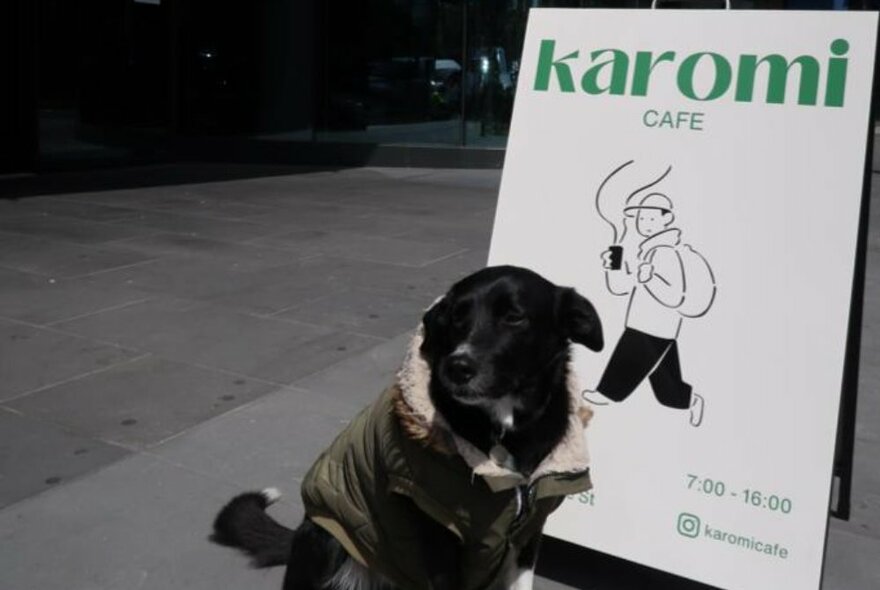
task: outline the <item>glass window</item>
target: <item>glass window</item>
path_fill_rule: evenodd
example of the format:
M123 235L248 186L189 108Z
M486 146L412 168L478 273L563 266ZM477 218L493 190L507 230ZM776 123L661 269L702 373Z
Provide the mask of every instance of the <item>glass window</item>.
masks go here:
M461 143L462 75L462 2L438 0L379 0L359 1L346 0L322 4L322 29L326 32L321 50L321 71L318 77L318 140L393 144L408 143L448 145Z

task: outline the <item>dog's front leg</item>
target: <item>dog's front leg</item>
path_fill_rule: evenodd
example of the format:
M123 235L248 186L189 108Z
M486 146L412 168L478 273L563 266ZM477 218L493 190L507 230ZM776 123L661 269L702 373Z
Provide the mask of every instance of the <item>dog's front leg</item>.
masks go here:
M533 590L534 574L534 569L520 568L517 572L515 580L510 586L510 590Z
M542 536L540 530L524 547L517 557L517 570L514 578L512 582L509 586L509 590L532 590L533 588L535 566Z

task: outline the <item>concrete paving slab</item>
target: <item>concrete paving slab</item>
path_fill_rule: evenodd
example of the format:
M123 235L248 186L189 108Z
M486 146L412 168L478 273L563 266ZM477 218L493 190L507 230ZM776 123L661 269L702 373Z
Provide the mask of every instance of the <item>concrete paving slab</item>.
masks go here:
M405 333L304 379L296 381L294 386L319 394L324 394L340 400L364 406L375 400L382 391L393 383L395 375L403 360L412 334Z
M106 369L134 358L140 354L136 351L46 329L0 319L0 375L4 376L0 382L0 401L7 401L53 385Z
M272 317L296 320L379 337L390 338L410 330L433 300L430 296L410 296L403 294L373 291L359 288L334 293L322 298L307 302L273 315Z
M880 444L880 399L875 395L869 395L873 391L878 391L874 388L880 387L880 374L872 369L862 373L859 382L860 391L857 408L856 435L857 439Z
M149 228L136 227L130 223L121 224L101 223L93 221L45 215L17 218L0 218L0 231L54 240L62 242L86 245L95 245L152 233Z
M233 202L274 209L288 209L295 206L311 204L333 204L347 190L342 186L328 185L316 180L310 175L298 175L293 177L285 176L270 178L257 178L218 183L202 187L203 193L224 202ZM350 181L351 186L356 186L356 181Z
M880 554L880 541L853 534L844 531L830 530L828 538L827 551L822 590L872 590L880 587L880 570L877 566L877 558Z
M48 423L37 421L0 407L0 508L74 479L105 465L112 463L129 454L125 449L73 433Z
M452 283L473 271L484 266L487 256L485 251L468 250L422 267L414 268L399 265L338 257L324 256L306 260L298 264L304 273L310 273L313 281L317 277L321 277L326 283L334 287L357 288L385 291L419 297L428 297L432 299L446 292ZM288 305L274 309L276 312L291 306ZM269 292L274 287L270 284L265 286ZM328 291L324 289L318 296L326 295ZM261 301L267 298L262 296Z
M137 210L118 206L76 201L49 197L37 197L10 202L14 205L3 210L3 216L35 214L68 217L89 221L112 222L131 218L137 215Z
M849 521L843 521L832 519L831 524L833 529L867 537L880 541L880 494L873 493L860 489L854 489L852 501L852 513Z
M254 270L254 261L243 261L237 258L210 257L186 255L156 259L143 264L108 272L95 277L95 281L110 288L124 287L150 294L161 294L220 304L233 309L262 314L270 314L303 302L332 293L333 276L326 273L328 266L326 261L319 259L294 260L288 265Z
M287 248L300 257L316 256L321 255L415 267L423 267L432 263L462 252L462 248L453 244L371 236L337 231L317 230L310 229L280 234L252 241L251 243Z
M114 243L115 248L137 252L149 257L168 256L188 257L189 256L204 257L228 261L238 271L247 271L278 267L288 265L302 257L291 251L283 249L172 233L163 232L152 235Z
M181 299L156 298L150 300L57 324L59 328L78 334L133 347L172 359L233 372L282 384L289 383L381 342L379 338L293 321L256 317L213 306Z
M378 209L374 207L353 205L346 206L335 203L328 203L317 200L307 200L298 195L282 197L259 195L260 200L267 199L267 203L259 206L263 209L260 214L248 217L250 221L269 225L286 227L290 231L297 229L321 229L336 228L349 224L363 216L375 215ZM250 195L242 198L251 199Z
M471 187L497 191L501 181L502 170L468 169L449 168L445 169L434 168L430 169L423 169L423 174L411 180L422 183L426 183L453 188Z
M193 298L210 303L259 315L270 315L308 301L326 296L340 288L341 282L331 266L321 257L302 260L287 266L263 270L249 274L234 282L227 282L194 294Z
M154 258L142 264L111 270L93 278L96 283L111 286L122 286L144 292L178 295L184 297L195 297L212 293L246 281L247 272L239 268L238 261L220 258L208 258L196 256L171 256L159 258Z
M240 588L280 588L284 569L255 570L249 567L245 558L207 541L213 518L220 506L239 490L221 481L190 472L153 457L138 455L104 469L91 477L79 480L8 508L0 514L0 543L6 550L0 552L0 588L55 590L146 590ZM282 506L272 509L290 523L300 515Z
M277 388L273 384L151 356L112 366L107 370L54 386L9 402L4 405L28 417L55 423L92 437L130 448L143 448L162 441L205 420L253 400Z
M157 198L145 198L141 200L132 202L130 206L135 209L162 212L168 212L190 216L237 220L243 220L268 213L271 209L256 204L219 197L211 192L210 188L206 189L204 185L188 185L184 191L179 191L161 196Z
M47 324L114 307L130 304L145 299L144 293L118 285L95 287L92 276L70 279L46 277L0 267L0 317L16 319L34 324Z
M283 228L287 233L299 230L332 230L369 236L393 238L412 232L414 225L413 218L408 215L392 216L380 209L365 207L340 206L326 203L303 202L294 206L287 204L283 209L280 204L272 214L253 218L261 223L271 224ZM326 211L309 211L316 206Z
M116 206L121 206L138 210L175 210L179 208L188 208L197 211L200 204L208 209L228 203L235 203L234 199L226 198L235 194L233 187L237 184L235 180L221 180L214 182L196 182L180 184L157 184L153 186L132 187L130 183L123 183L118 187L107 190L98 190L57 194L52 197L67 201ZM254 212L254 209L233 207L229 212ZM215 198L218 194L216 187L228 187L229 190L218 193L224 198ZM220 217L229 217L229 215L220 215Z
M471 212L477 210L494 210L496 194L475 191L468 194L450 196L448 189L427 190L423 187L400 186L398 187L383 187L375 189L361 187L347 191L344 195L335 199L337 203L346 204L368 203L391 212L412 212L427 216Z
M17 211L23 214L27 213L43 215L50 215L54 217L71 217L88 221L98 221L111 223L115 221L120 221L134 217L138 212L134 209L112 205L74 201L69 199L61 199L53 197L37 197L15 201L16 207L11 210L13 214Z
M471 220L463 220L459 223L452 222L446 223L437 222L418 224L408 232L401 235L401 238L410 240L447 243L454 244L462 248L488 250L491 236L491 222L486 222L480 218Z
M195 261L181 258L157 261L135 268L109 273L102 278L110 284L123 284L150 292L167 293L263 315L270 315L312 300L328 296L342 289L361 288L405 293L419 297L435 295L437 287L432 284L420 289L423 283L434 281L425 274L444 274L429 269L445 269L460 265L461 261L472 257L466 254L419 269L390 264L322 256L297 261L287 266L247 273L238 271L219 261Z
M284 388L262 398L255 403L218 417L186 433L154 448L150 452L176 465L237 485L240 491L278 487L285 495L285 500L298 503L299 486L303 476L320 454L361 409L356 400L345 400L344 396L312 392L296 388Z
M116 249L111 246L82 246L58 241L0 232L0 267L7 268L49 277L73 277L86 275L118 268L123 268L150 260L155 257L141 253Z
M877 467L880 456L880 442L876 442L857 439L855 443L854 466L854 478L853 485L856 490L872 491L875 493L880 493L880 471Z
M121 224L115 224L139 229L142 234L160 232L179 233L197 237L220 239L228 241L243 241L279 232L277 228L248 221L197 216L157 211L141 211L136 217L126 220Z

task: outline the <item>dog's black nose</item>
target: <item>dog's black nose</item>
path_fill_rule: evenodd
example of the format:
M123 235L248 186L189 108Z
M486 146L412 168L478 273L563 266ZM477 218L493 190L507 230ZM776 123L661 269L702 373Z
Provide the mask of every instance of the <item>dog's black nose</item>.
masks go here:
M449 357L447 366L450 379L457 384L463 385L470 381L477 373L477 367L476 362L473 358L466 354L456 353Z

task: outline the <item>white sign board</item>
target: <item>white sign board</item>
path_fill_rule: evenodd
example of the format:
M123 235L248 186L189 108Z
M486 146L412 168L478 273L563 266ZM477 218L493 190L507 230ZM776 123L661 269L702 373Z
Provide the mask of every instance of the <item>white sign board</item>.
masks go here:
M588 430L595 490L567 500L548 524L549 535L730 590L802 590L820 587L832 467L865 164L877 20L876 13L701 11L531 10L489 261L531 267L555 282L574 286L594 303L604 324L606 347L599 355L578 349L575 360L585 397L596 403L596 415Z

